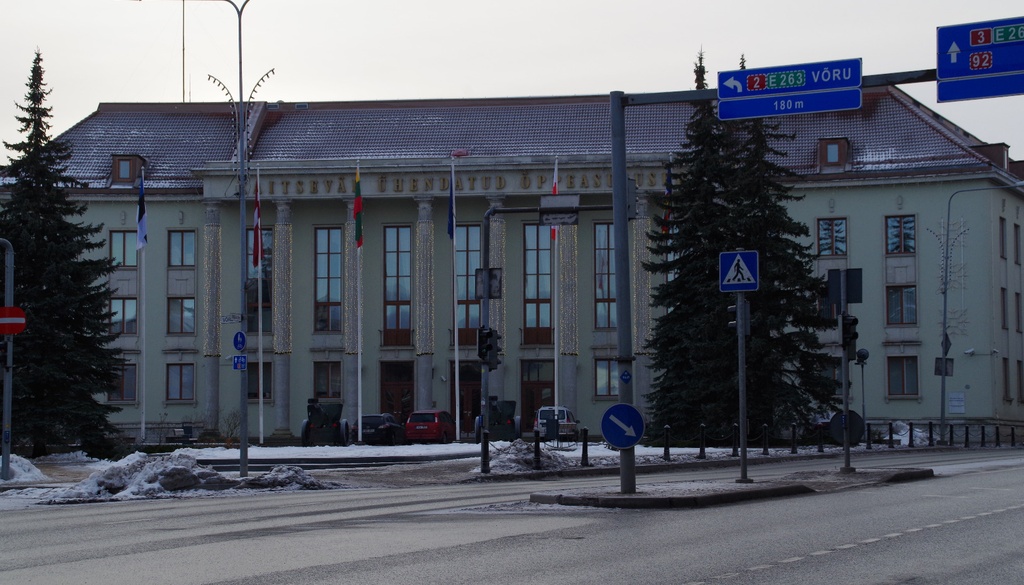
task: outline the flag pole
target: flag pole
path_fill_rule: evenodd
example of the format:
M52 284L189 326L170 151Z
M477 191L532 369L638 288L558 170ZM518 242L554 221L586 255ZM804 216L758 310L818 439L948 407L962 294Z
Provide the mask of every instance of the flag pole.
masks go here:
M138 392L141 414L139 445L145 444L146 436L146 422L145 345L144 325L145 287L145 267L144 263L145 247L148 242L148 234L144 193L145 166L140 169L139 200L137 214L137 238L139 289L139 297L136 309L136 316L139 345L138 376Z
M455 161L456 153L452 152L451 160L448 230L452 242L453 292L454 369L454 409L456 432L455 441L461 441L461 410L459 332L459 319L458 304L459 300L458 283L457 238L455 198L454 194L455 174Z
M551 236L554 244L553 248L552 275L553 280L552 287L552 320L554 355L554 361L553 406L559 406L559 352L560 330L558 326L559 314L558 276L559 254L558 226L551 226ZM558 195L558 158L556 155L555 160L552 195Z
M258 371L257 375L258 383L257 393L258 397L259 439L260 445L264 444L264 371L262 366L263 356L263 301L262 288L263 254L262 226L259 193L259 166L257 166L256 184L254 190L255 195L254 230L254 263L257 273L257 336L258 354L257 365Z
M354 209L357 249L356 267L357 275L357 395L357 417L356 421L358 442L363 443L363 436L361 420L362 416L362 362L363 328L362 254L362 221L363 217L359 161L357 161L355 188L355 202Z

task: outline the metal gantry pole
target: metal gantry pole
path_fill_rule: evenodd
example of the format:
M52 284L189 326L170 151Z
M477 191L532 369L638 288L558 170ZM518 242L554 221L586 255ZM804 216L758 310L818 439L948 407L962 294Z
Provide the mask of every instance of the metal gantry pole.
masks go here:
M747 445L748 426L747 419L747 390L746 367L746 336L749 325L744 292L736 292L736 323L738 358L739 425L740 476L735 482L740 483L752 483L748 476Z
M610 94L610 109L612 146L614 257L616 292L616 330L618 350L617 360L619 403L633 405L634 397L631 376L627 375L633 364L631 297L630 291L629 230L627 207L627 169L625 131L625 95L617 91ZM624 494L636 494L635 447L620 450L620 491Z
M6 345L6 363L4 367L3 384L2 447L2 463L0 463L0 479L7 480L11 479L10 468L12 437L11 427L12 423L13 391L13 335L7 334L4 341ZM5 249L4 306L13 308L14 286L14 253L12 244L8 240L0 238L0 245Z

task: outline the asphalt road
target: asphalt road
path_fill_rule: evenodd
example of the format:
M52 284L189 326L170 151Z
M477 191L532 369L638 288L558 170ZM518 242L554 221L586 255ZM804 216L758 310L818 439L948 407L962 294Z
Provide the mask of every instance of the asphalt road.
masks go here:
M1024 569L1018 530L1024 515L1024 451L1007 449L995 451L922 452L857 456L853 465L877 467L932 467L938 476L930 480L708 508L681 510L612 510L527 504L531 492L617 485L617 477L605 477L265 494L251 496L36 507L4 512L0 533L0 583L196 584L389 583L754 583L981 584L1018 582ZM835 469L836 459L756 465L749 470L754 480L814 469ZM638 483L736 477L736 468L638 476Z

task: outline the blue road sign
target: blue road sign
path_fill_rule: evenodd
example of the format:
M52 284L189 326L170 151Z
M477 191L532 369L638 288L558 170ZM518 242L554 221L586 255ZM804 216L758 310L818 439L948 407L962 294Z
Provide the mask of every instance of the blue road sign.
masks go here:
M860 58L835 61L720 72L718 76L718 100L742 99L775 95L818 92L851 88L860 88L862 81L862 63Z
M233 370L243 370L247 369L247 355L237 355L233 357Z
M642 415L636 407L630 404L622 403L617 403L608 408L602 418L601 429L603 438L614 447L621 449L627 449L633 447L641 440L645 429Z
M632 376L629 370L624 370L620 376L620 378L624 383L629 384L632 378Z
M758 276L758 251L732 251L720 253L720 291L725 292L741 292L756 291L759 285Z
M233 344L236 351L243 351L246 346L246 336L244 332L238 331L233 338Z
M1024 93L1024 17L1014 18L941 27L937 28L937 90L939 102L964 100L1014 95Z
M773 116L859 109L862 104L862 93L860 88L802 94L774 95L736 100L721 100L718 105L718 117L722 120L732 120Z

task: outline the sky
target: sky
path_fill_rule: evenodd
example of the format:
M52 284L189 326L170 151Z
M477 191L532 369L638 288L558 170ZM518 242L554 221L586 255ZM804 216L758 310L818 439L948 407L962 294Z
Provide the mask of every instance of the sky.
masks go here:
M293 102L582 95L693 90L693 63L701 50L714 86L717 72L736 69L742 55L751 68L862 58L864 75L935 69L937 27L1024 16L1024 8L1006 0L863 0L859 2L792 0L734 0L714 2L679 0L520 0L514 3L479 0L373 0L249 0L242 14L243 88L246 99L264 73L275 71L259 88L253 99ZM228 99L207 75L220 79L234 95L238 93L238 13L224 0L13 0L4 3L4 32L0 37L0 141L19 141L16 104L22 104L35 50L42 53L54 136L94 112L100 103L137 102L216 102ZM935 82L902 86L910 95L984 141L1009 143L1013 158L1024 158L1024 95L936 105Z

